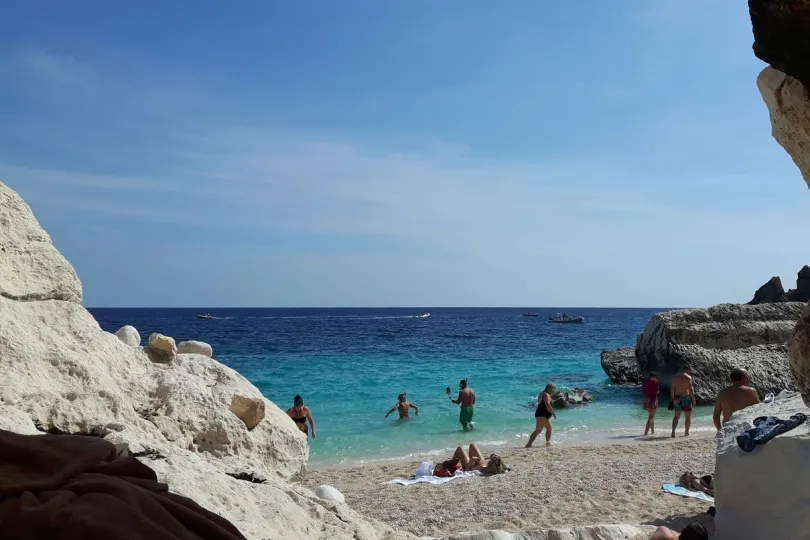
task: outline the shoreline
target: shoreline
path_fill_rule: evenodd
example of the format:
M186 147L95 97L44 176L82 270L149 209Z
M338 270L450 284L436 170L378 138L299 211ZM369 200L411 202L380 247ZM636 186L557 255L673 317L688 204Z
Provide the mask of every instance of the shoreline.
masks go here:
M713 528L713 521L706 513L710 503L663 493L660 486L664 483L676 483L682 472L710 473L714 471L716 443L713 436L696 434L689 437L662 437L631 443L537 446L531 449L511 448L499 452L512 471L491 477L462 478L440 485L421 484L408 487L384 484L388 479L412 477L419 460L402 460L358 466L311 470L299 482L310 489L322 484L330 485L341 491L352 508L364 515L417 535L439 537L460 532L499 529L514 531L611 523L681 526L696 519ZM494 449L481 446L485 456ZM437 461L451 457L443 454Z

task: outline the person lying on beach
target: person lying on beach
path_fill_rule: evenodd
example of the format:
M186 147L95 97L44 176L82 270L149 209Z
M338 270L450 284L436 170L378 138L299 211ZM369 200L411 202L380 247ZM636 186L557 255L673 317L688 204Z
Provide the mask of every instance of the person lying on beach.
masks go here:
M708 532L699 522L693 522L682 529L679 534L666 527L659 527L648 540L709 540Z
M741 368L736 367L731 370L730 377L732 385L720 391L717 397L713 417L714 425L718 431L722 429L722 425L729 421L733 414L737 411L760 402L758 394L755 389L750 387L750 378L746 370Z
M468 388L467 379L462 379L459 384L460 392L459 390L458 398L454 400L450 397L452 403L460 405L460 410L459 421L462 425L464 431L469 431L472 427L472 421L474 413L474 407L476 399L475 393L472 389ZM448 386L448 394L450 394Z
M713 475L708 475L700 476L690 472L686 472L679 478L679 485L680 485L689 490L698 492L702 492L710 496L714 497L714 490Z
M308 433L306 422L309 421L312 431L312 439L316 438L315 424L309 409L304 404L303 398L299 395L294 396L294 406L287 410L287 415L294 420L295 423L299 430L306 434Z
M485 458L475 443L471 443L467 451L461 446L457 447L453 456L450 460L442 463L437 469L450 471L454 467L460 466L463 471L479 471L486 475L500 474L506 471L507 467L500 456L493 453L487 458Z
M404 419L409 418L409 411L412 407L415 411L415 415L418 416L418 406L412 403L407 400L406 393L403 393L398 396L398 401L396 405L385 415L385 419L386 418L395 411L399 410L399 418Z

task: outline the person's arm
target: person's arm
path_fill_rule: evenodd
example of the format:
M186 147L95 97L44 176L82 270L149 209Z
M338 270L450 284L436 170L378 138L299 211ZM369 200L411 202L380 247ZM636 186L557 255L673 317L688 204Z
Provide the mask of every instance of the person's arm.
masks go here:
M713 416L713 422L718 432L722 429L721 419L722 407L721 401L718 399L715 404Z
M418 406L416 404L412 403L409 405L415 409L415 414L417 417L419 413L418 410Z
M315 423L309 410L308 408L306 414L306 415L310 425L312 433L312 438L315 439L316 437L316 428Z
M450 398L451 402L455 404L459 404L461 401L461 393L459 393L458 398L454 400L451 396Z
M385 416L384 418L386 418L395 411L397 410L398 406L399 405L395 405Z
M474 391L471 391L472 396L472 400L471 405L475 405L476 400L476 396Z
M670 401L673 402L675 401L675 388L674 381L671 381L670 384Z
M696 398L694 393L693 382L691 378L690 377L689 384L689 395L693 406L696 405Z
M753 397L755 401L754 402L755 404L760 403L759 395L757 391L757 390L752 388L750 391L752 392Z
M556 413L552 405L552 402L550 394L546 393L544 398L548 409L552 414L555 420L557 417Z

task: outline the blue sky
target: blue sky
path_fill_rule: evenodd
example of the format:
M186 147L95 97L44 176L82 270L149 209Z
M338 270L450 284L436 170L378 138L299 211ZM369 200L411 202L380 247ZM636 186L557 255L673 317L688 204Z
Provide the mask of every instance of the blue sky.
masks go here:
M810 224L808 189L787 154L771 139L767 111L754 82L763 65L751 53L752 36L746 6L735 0L671 0L581 1L574 4L514 0L497 6L487 1L129 2L81 1L10 2L0 22L0 180L21 193L83 280L87 306L695 306L750 299L756 287L775 274L792 287L796 273L810 258L800 247Z

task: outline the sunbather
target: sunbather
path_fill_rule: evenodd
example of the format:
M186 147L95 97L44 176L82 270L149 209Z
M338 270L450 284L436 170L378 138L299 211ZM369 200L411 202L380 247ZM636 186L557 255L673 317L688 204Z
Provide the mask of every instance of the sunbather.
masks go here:
M507 468L501 457L493 453L488 458L484 458L477 445L474 443L469 445L468 451L459 445L456 450L453 456L450 460L444 462L436 469L447 471L454 470L459 465L463 471L479 471L486 475L499 474L505 472Z
M683 486L683 487L692 491L702 492L710 496L714 497L714 490L713 475L708 475L700 476L691 472L686 472L679 478L679 485Z
M709 536L707 531L700 523L694 522L681 529L680 534L666 527L659 527L650 538L650 540L708 540Z

